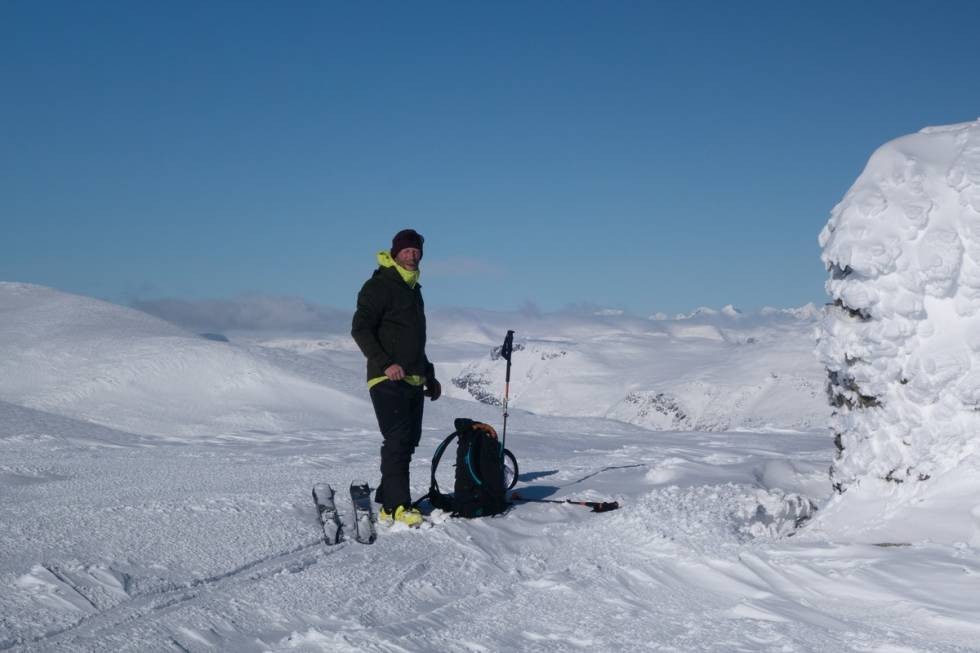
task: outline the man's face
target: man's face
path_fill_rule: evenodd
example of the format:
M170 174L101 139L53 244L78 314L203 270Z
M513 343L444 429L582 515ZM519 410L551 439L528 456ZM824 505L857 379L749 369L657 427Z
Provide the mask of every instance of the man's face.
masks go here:
M414 248L404 248L397 253L395 260L403 269L410 271L414 271L418 269L418 264L422 256L421 250Z

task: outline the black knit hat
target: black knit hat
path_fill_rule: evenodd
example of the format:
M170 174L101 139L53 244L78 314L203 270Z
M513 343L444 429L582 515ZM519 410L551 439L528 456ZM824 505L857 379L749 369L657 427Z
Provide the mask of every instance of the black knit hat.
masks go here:
M424 237L412 229L405 229L398 232L393 239L390 254L394 259L398 254L401 250L408 248L414 248L419 250L421 255L424 242Z

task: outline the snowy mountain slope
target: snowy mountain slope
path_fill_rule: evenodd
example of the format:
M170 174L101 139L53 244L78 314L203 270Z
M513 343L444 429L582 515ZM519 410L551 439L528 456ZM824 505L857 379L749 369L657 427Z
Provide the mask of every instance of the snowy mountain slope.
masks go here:
M516 331L518 346L528 348L515 357L512 405L541 414L605 417L626 421L649 428L683 430L722 430L736 428L806 429L820 426L830 417L824 389L826 373L811 353L820 309L811 305L793 309L767 308L749 315L729 305L718 311L703 307L683 316L640 318L609 309L543 314L534 311L499 312L462 308L429 310L429 351L446 395L496 404L503 394L503 376L491 354L509 328ZM285 329L268 315L268 300L255 306L243 298L224 324L200 318L203 307L191 304L170 312L167 304L146 306L174 319L187 320L185 326L207 326L225 333L236 343L249 343L305 356L315 355L357 373L363 370L362 359L334 309L303 308L305 313L334 315L329 323L318 317L306 323L294 322L296 332ZM280 306L287 316L296 315L296 301ZM250 326L240 315L261 314Z
M933 539L927 513L918 535L884 548L857 531L868 515L840 512L821 522L831 490L826 474L834 448L823 428L803 432L657 431L602 417L552 416L512 409L507 442L521 463L519 490L528 498L618 500L622 509L600 515L572 505L525 503L494 519L459 520L433 513L431 527L416 531L382 527L377 544L323 547L309 494L312 483L326 481L342 491L352 480L376 481L379 438L366 400L359 354L328 344L311 346L309 338L231 336L231 344L210 341L133 312L37 287L0 285L0 349L4 392L0 402L0 651L492 651L643 650L686 651L973 651L980 628L980 611L973 597L980 566L973 542ZM500 407L448 396L427 406L423 437L412 468L415 497L426 491L429 458L458 415L500 423ZM629 362L616 349L676 336L629 333L615 324L602 334L583 320L551 347L589 338L608 347L589 370ZM59 372L113 380L65 400ZM689 338L690 350L677 353L710 379L715 350ZM464 360L487 344L441 340L438 347ZM195 386L215 405L189 402L186 375L207 380ZM308 390L347 397L311 407ZM773 333L772 320L760 318L755 337ZM234 410L246 427L229 429L225 416ZM492 323L473 329L489 340L499 327ZM502 360L485 373L503 378ZM230 382L243 374L253 385ZM183 361L178 372L165 359Z
M169 436L297 429L326 422L340 426L363 426L372 423L362 415L372 414L369 403L329 385L314 382L262 360L238 346L202 338L166 322L131 309L32 285L0 283L0 400L131 431Z
M824 424L829 414L824 389L824 372L811 353L816 309L799 313L773 312L747 317L735 312L707 313L671 320L642 321L608 318L588 326L584 319L562 323L552 318L543 325L533 320L508 322L518 333L516 341L521 348L513 358L512 404L533 412L554 415L603 416L662 430L725 430L737 428L808 429ZM450 365L454 388L446 391L453 396L468 396L491 403L503 394L503 380L490 347L479 360Z

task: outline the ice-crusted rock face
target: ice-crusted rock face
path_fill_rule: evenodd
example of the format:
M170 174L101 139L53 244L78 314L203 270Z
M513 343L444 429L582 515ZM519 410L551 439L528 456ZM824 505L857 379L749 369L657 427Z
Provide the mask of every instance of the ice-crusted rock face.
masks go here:
M830 374L828 390L835 412L832 423L839 452L830 472L838 492L866 477L902 483L924 481L950 469L976 451L980 427L980 120L968 123L926 129L888 143L875 152L861 175L834 210L819 239L829 277L826 287L832 299L819 330L818 355Z

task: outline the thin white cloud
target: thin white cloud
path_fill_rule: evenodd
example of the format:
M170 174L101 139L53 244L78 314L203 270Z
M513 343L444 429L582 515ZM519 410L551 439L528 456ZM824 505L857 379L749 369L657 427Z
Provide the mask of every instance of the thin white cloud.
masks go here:
M350 329L351 311L318 305L300 298L276 296L251 295L230 299L196 300L173 299L141 300L130 302L133 307L189 329L201 332L219 333L233 331L324 332L342 332Z

